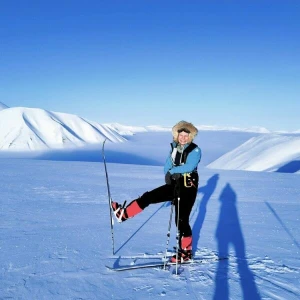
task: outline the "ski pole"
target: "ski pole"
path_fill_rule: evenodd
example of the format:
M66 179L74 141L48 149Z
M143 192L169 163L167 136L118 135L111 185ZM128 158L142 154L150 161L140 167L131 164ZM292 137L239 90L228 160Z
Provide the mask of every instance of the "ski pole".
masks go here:
M179 240L180 236L179 231L179 220L180 204L180 196L178 196L177 201L178 199L177 208L177 226L176 237L177 241L176 248L176 275L178 275L178 258L179 244Z
M167 238L166 247L164 259L164 267L162 268L166 269L167 259L167 253L170 237L170 233L172 220L173 208L173 200L171 204L171 209L169 221L168 227Z
M180 233L179 229L180 211L180 183L178 178L176 181L176 187L177 205L177 215L176 226L177 224L176 237L177 241L176 246L176 275L178 275L178 257L179 245Z
M110 218L111 236L112 240L112 249L113 255L115 254L114 247L114 234L113 225L112 211L111 202L112 202L110 190L108 175L106 164L105 154L104 150L104 146L106 141L106 138L103 143L102 150L103 161L105 169L106 181L107 185L108 199L109 202Z

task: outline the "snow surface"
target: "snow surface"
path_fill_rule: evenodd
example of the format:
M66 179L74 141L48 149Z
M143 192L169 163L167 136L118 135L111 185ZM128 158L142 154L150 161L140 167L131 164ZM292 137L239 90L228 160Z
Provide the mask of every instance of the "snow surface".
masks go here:
M99 161L61 161L1 158L0 163L0 254L0 299L178 299L262 299L291 300L300 298L300 231L299 214L300 176L293 174L270 172L255 172L209 169L201 162L199 168L200 181L197 198L190 220L193 231L193 246L195 257L202 258L204 263L181 267L178 275L173 274L174 267L169 270L145 269L115 273L104 266L135 264L151 261L160 261L165 252L170 208L168 203L151 205L134 218L120 224L114 223L114 250L113 254L106 181L103 163ZM119 144L107 143L108 172L112 198L120 202L133 200L144 192L164 183L163 169L161 165L151 165L150 159L155 161L156 152L165 157L169 149L170 133L149 133L134 134L128 143L123 143L122 151L112 149ZM169 251L176 243L174 221L172 223ZM148 162L141 156L137 158L138 164L133 164L135 153L147 151ZM227 255L229 260L215 261L218 255ZM131 156L131 164L115 163L123 158L124 162ZM149 138L156 137L154 149ZM58 159L63 152L58 151L53 159ZM213 132L216 136L215 142L219 140L220 132ZM209 134L211 146L216 145ZM82 152L82 160L89 153ZM205 143L206 134L199 142ZM100 144L96 152L102 153ZM210 155L203 150L203 157ZM137 151L131 154L132 147ZM150 254L158 256L151 259ZM134 259L129 256L140 256Z
M246 132L265 133L269 133L271 132L267 129L263 127L259 127L255 126L248 128L229 127L214 126L208 125L202 125L196 127L200 130L204 130L221 131L233 131L242 132L240 131Z
M291 173L300 170L300 135L286 135L270 134L268 135L264 135L252 138L240 146L222 156L215 161L208 165L209 168L220 169L242 170L255 171L276 171L281 169L290 165L291 169ZM292 165L299 167L292 171Z
M88 120L72 114L52 112L37 108L15 107L11 108L0 102L0 145L1 157L34 157L44 159L101 161L99 146L106 138L115 144L108 145L108 149L114 158L112 162L154 165L163 165L165 160L165 154L169 148L171 128L155 125L140 127L124 125L118 123L102 124ZM271 133L266 128L254 127L241 129L233 127L229 128L216 126L196 125L199 131L196 141L203 150L202 163L210 168L221 169L259 171L277 171L297 174L300 169L300 134L296 132L292 133ZM162 152L157 151L161 140L164 147ZM147 151L152 151L150 158Z
M5 109L9 107L8 106L1 102L0 103L0 111Z
M0 149L5 150L23 151L28 150L41 150L77 147L103 142L106 138L111 141L116 142L123 142L127 140L117 132L109 127L90 121L84 119L78 116L70 114L51 112L36 108L14 107L0 111Z

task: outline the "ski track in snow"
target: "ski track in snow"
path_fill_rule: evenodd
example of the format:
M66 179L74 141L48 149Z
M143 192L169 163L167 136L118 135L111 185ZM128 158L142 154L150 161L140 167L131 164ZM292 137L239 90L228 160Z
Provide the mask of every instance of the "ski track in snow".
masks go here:
M14 266L12 263L8 263L7 267L1 270L2 284L6 282L11 282L11 277L14 278L15 285L8 284L6 291L7 295L16 292L24 295L25 299L32 293L35 292L39 285L46 285L48 289L45 299L54 299L50 297L58 297L55 299L62 299L71 293L74 294L85 293L84 299L94 298L99 291L98 281L102 276L112 271L100 271L93 266L79 267L78 262L86 255L75 249L64 249L49 253L48 258L42 257L35 257L35 264L28 264L21 267ZM231 286L239 285L240 277L237 271L238 267L238 259L231 255L228 260L216 261L212 259L214 255L209 256L201 254L204 258L203 263L187 266L183 266L179 267L179 275L175 275L175 266L171 266L168 270L155 269L137 270L130 272L125 271L124 275L122 279L126 285L130 285L134 295L122 298L115 295L112 299L139 299L149 297L166 297L171 298L185 291L186 296L192 299L207 299L204 293L199 294L199 291L205 290L210 287L214 286L215 282L218 264L222 267L228 264L228 274L224 271L224 280L229 281ZM253 257L247 260L248 264L255 277L259 279L257 282L258 287L262 286L260 289L262 299L298 299L300 292L298 288L291 286L288 280L283 280L281 276L277 276L277 274L282 275L290 274L294 276L299 276L299 269L279 264L267 257L265 258ZM74 281L74 284L65 286L69 280ZM239 293L232 299L241 299ZM72 285L72 291L68 290L64 292L64 286L69 290ZM0 299L9 299L9 295ZM176 289L174 289L174 281L176 281ZM127 261L131 259L123 258Z
M181 288L186 289L186 296L192 299L208 299L202 295L197 291L206 289L215 285L218 263L221 268L221 272L217 273L226 281L231 281L230 285L240 285L240 275L238 271L238 264L240 260L244 260L248 265L254 277L259 278L258 286L262 299L298 299L300 292L298 288L291 286L288 277L286 281L278 279L276 274L283 275L290 274L293 276L299 276L300 271L299 268L290 267L285 265L277 264L268 257L262 258L257 257L240 259L231 254L227 260L216 261L217 255L214 253L209 254L209 249L197 250L197 256L203 257L203 262L198 264L179 266L178 271L178 275L175 274L175 265L169 266L167 270L163 270L156 268L140 270L133 270L131 274L139 273L135 279L137 280L141 274L150 273L156 276L163 274L168 274L158 281L163 280L163 288L161 292L156 291L158 283L132 287L137 294L136 300L142 297L142 292L147 292L151 296L160 297L177 295L173 288L173 284L168 284L169 280L176 280ZM131 262L126 264L133 264L146 260L159 261L158 256L150 256L146 253L133 258L128 256L118 258L127 261L133 260ZM242 299L242 293L240 288L240 294L236 294L233 299ZM268 285L268 290L263 287ZM282 297L283 293L286 296ZM152 279L148 281L152 282Z

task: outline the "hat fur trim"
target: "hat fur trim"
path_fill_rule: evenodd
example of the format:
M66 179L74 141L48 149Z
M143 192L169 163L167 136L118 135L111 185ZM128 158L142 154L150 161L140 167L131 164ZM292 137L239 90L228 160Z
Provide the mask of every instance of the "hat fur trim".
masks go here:
M187 129L189 132L190 130L189 137L188 143L191 143L196 136L198 132L198 129L191 123L185 121L181 121L174 125L172 129L173 139L177 144L178 142L178 130L186 128L184 129Z

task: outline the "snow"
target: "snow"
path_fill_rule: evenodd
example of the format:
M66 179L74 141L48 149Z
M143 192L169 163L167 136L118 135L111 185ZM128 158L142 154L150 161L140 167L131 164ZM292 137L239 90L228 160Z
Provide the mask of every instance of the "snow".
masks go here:
M1 155L6 154L11 157L37 157L45 159L74 160L85 160L93 161L101 159L97 146L106 139L117 145L108 146L108 150L114 153L117 159L113 162L155 165L160 165L164 163L172 127L166 127L158 125L138 126L123 125L119 123L110 123L102 124L85 119L79 116L66 113L48 111L38 108L16 107L10 107L0 102L0 147ZM290 133L279 132L273 133L264 128L254 126L250 128L222 127L218 126L196 125L199 131L197 141L203 150L202 163L210 168L221 169L257 171L276 171L297 173L300 168L300 134L296 132ZM162 152L157 151L157 144L159 140L163 140L164 147ZM151 158L146 152L151 150ZM135 147L137 142L140 147ZM124 143L128 141L132 143Z
M2 158L0 162L0 219L0 299L219 299L300 299L300 239L299 212L300 178L298 174L271 172L250 172L242 170L221 170L206 168L203 160L199 167L200 180L197 198L190 220L193 231L193 246L195 257L203 258L203 263L182 267L178 275L173 274L174 266L169 270L147 269L119 272L108 270L104 265L121 265L160 261L166 250L167 230L171 207L166 203L151 205L140 214L121 224L114 222L114 254L113 252L104 164L98 160L88 161L90 152L81 152L82 161L55 161L64 151L58 152L50 160ZM107 143L106 159L112 198L120 202L133 200L146 191L164 183L163 168L159 162L156 166L150 162L168 154L171 132L147 132L133 135L127 143ZM218 132L206 133L197 139L203 150L203 158L210 154L206 152L214 146L218 148L234 149L241 140L249 140L247 135L232 135L225 144ZM174 222L172 222L169 250L176 244ZM227 260L216 261L217 254L229 256ZM208 160L215 160L221 150L216 150ZM118 163L121 159L125 162L131 156L130 164ZM134 164L135 153L142 154L137 158L138 164ZM101 152L101 143L93 151ZM250 136L254 140L264 135ZM288 140L286 145L290 146L292 142ZM157 256L151 259L150 254ZM129 256L140 256L134 259Z
M117 123L106 123L105 125L116 130L117 131L122 135L129 136L131 136L137 133L148 132L171 132L172 127L164 127L159 125L139 126L132 126L124 125Z
M89 144L94 144L102 142L106 138L114 142L123 142L127 140L113 129L95 122L89 121L75 115L62 113L51 112L37 108L15 107L5 109L0 111L0 149L14 151L35 151L51 149L56 149L80 147Z
M151 298L176 299L281 299L300 299L300 228L299 224L300 166L300 133L270 132L266 129L258 127L243 129L198 125L199 132L195 140L202 150L202 158L199 168L200 181L196 202L190 217L193 234L194 257L203 259L202 263L183 266L174 275L175 267L165 270L154 268L120 272L111 271L106 266L130 265L161 261L166 251L170 254L176 244L176 233L173 219L169 246L167 246L167 231L171 207L169 203L151 205L134 218L121 224L114 222L112 239L105 172L102 160L102 143L106 138L105 153L112 199L120 202L133 200L146 192L164 183L163 166L172 141L171 128L155 125L138 127L116 123L101 124L70 114L46 111L38 108L15 107L11 108L0 102L0 299L147 299ZM229 258L218 261L217 256Z
M5 109L9 107L8 106L1 102L0 103L0 111Z
M241 132L241 131L245 132L264 133L269 133L271 132L267 129L263 127L259 127L255 126L248 128L229 127L223 127L215 125L216 126L208 125L199 125L197 126L198 130L204 130L223 131L234 131Z
M215 161L208 165L209 168L238 170L259 171L275 171L284 166L292 162L296 163L298 161L300 165L300 135L286 135L270 134L251 138L240 146L222 156Z

